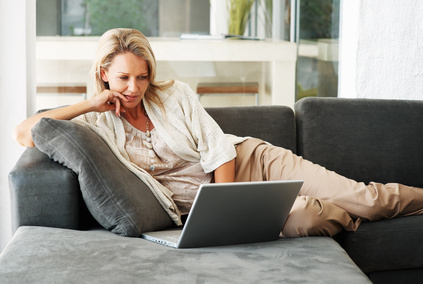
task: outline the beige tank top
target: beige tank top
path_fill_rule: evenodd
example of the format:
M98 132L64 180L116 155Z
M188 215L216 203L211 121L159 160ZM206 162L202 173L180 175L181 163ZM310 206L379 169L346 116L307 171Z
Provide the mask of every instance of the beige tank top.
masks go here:
M157 134L156 129L151 130L151 141L152 149L148 149L147 134L134 127L126 120L122 118L125 130L126 138L126 142L125 147L131 161L135 164L148 172L164 186L171 190L174 194L172 197L182 214L188 214L191 208L194 199L200 184L210 183L212 179L212 173L206 174L200 164L186 161L177 156ZM155 157L150 157L153 153L148 150L153 150ZM154 170L149 169L154 164Z

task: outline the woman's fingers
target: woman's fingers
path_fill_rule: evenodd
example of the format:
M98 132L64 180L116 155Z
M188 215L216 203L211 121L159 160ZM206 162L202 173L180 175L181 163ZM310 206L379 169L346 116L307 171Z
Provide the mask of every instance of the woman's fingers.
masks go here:
M124 111L122 108L121 100L128 101L128 100L125 96L118 92L112 91L111 92L112 97L111 98L109 97L110 104L112 107L111 111L112 110L114 110L117 116L120 116L121 111L125 112Z
M119 92L107 90L104 90L104 91L91 99L93 107L94 107L95 111L101 112L110 111L115 111L116 115L119 116L121 112L125 112L122 105L122 101L127 102L129 101L124 95Z
M120 117L121 103L119 99L116 99L115 106L115 111L116 115Z
M116 96L120 97L118 98L127 102L129 101L122 93L118 92L115 92L113 93L118 95Z

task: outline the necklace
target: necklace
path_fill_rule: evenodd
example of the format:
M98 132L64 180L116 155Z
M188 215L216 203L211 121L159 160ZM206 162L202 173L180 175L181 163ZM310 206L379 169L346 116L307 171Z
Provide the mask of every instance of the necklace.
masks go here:
M155 169L154 162L155 164L155 159L156 155L153 149L153 147L151 141L151 134L149 128L149 118L145 112L146 120L146 136L147 136L146 140L146 144L148 149L148 155L150 159L150 165L149 167L150 171L154 171Z

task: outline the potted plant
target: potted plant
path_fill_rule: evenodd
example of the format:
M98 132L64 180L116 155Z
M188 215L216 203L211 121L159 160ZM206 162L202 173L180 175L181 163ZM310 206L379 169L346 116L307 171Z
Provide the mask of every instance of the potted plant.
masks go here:
M244 35L245 30L247 23L249 19L250 13L251 8L255 0L227 0L227 6L229 14L229 22L228 33L236 35Z

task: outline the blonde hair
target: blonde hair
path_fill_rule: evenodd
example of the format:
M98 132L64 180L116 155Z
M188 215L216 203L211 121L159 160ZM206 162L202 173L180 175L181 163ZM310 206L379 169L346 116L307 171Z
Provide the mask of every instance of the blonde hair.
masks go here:
M154 54L150 45L146 37L140 32L134 29L128 29L118 28L109 30L102 35L99 41L96 57L93 63L91 72L95 80L96 94L100 93L104 90L109 88L108 83L103 81L101 75L101 70L107 70L111 64L116 55L123 53L130 52L146 60L148 67L148 77L149 85L146 90L144 98L156 104L163 109L163 104L157 94L157 90L164 90L172 86L174 82L173 80L163 81L155 81L156 71L156 62Z

